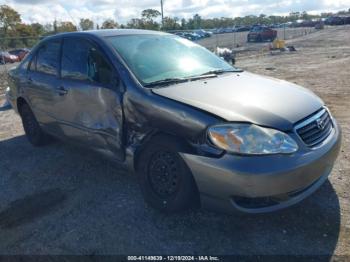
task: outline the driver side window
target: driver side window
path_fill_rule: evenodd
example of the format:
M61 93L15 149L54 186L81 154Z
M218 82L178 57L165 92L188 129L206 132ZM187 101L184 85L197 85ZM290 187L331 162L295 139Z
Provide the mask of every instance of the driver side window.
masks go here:
M103 85L107 85L111 83L113 75L113 71L111 67L102 54L93 44L88 41L83 39L71 38L64 39L62 54L62 61L61 74L62 78L77 80L88 81L101 84Z

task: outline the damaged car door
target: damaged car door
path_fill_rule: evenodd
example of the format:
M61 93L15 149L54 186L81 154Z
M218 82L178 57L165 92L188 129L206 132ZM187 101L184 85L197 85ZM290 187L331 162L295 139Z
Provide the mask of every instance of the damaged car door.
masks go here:
M57 90L55 109L54 113L59 120L59 132L65 137L88 146L95 150L120 160L124 160L124 152L122 148L122 126L123 122L122 105L122 94L118 91L121 84L117 73L98 45L86 38L72 36L63 39L61 63L61 84Z
M54 98L53 94L55 89L60 85L60 80L58 75L59 61L59 57L61 45L60 39L55 39L53 40L47 41L41 44L32 56L29 67L25 74L25 78L22 82L22 86L25 93L28 101L31 105L31 109L39 122L45 125L45 129L50 132L52 130L56 129L55 119L52 115L52 108L54 104Z

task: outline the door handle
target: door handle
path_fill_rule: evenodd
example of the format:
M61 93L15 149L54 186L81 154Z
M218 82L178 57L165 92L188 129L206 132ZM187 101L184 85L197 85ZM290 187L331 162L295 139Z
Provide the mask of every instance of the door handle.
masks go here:
M66 95L68 92L68 90L66 89L62 86L56 89L57 93L61 96Z

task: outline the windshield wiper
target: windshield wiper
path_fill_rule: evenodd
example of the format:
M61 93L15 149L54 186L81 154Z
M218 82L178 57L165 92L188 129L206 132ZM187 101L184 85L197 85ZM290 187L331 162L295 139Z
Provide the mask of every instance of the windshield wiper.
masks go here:
M192 76L183 78L168 78L159 80L144 84L144 87L152 87L166 85L180 83L193 81L198 80L205 78L211 77L215 77L220 74L232 72L241 72L244 70L236 69L225 70L220 69L218 70L214 70L206 72L202 74L196 76Z
M165 78L167 79L163 79L155 81L145 84L143 85L146 87L151 87L159 85L165 85L169 84L180 83L189 81L189 79L185 78Z
M216 70L212 70L204 73L199 76L210 75L216 75L232 72L243 72L243 70L239 69L235 69L225 70L220 69Z

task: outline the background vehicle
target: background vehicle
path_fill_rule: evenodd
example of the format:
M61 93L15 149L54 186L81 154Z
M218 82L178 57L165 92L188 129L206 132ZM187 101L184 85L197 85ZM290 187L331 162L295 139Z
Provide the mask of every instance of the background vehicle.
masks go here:
M248 34L247 39L248 42L252 42L253 41L257 42L268 41L272 41L276 39L277 35L277 31L267 27L263 26L254 26L250 31Z
M189 40L194 41L201 39L202 37L196 33L191 32L187 32L187 31L185 32L179 32L173 33L176 35Z
M19 62L20 60L18 56L10 54L11 53L3 51L1 52L0 53L0 63L3 64L8 63L12 63Z
M9 53L18 57L20 61L22 61L26 55L30 52L30 49L24 48L20 49L17 49L9 51Z
M234 29L232 28L219 28L215 30L214 33L217 34L230 33L234 32Z
M250 29L250 27L248 26L237 26L239 27L235 27L234 31L237 32L243 32L251 30Z
M207 37L211 37L212 35L212 33L208 31L202 30L204 29L198 29L200 30L196 30L193 32L199 35L199 36L203 38Z
M333 17L329 17L325 19L325 24L328 25L343 25L349 23L350 23L350 19L346 18L348 17L335 16L331 16Z

